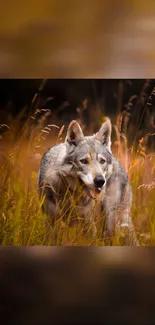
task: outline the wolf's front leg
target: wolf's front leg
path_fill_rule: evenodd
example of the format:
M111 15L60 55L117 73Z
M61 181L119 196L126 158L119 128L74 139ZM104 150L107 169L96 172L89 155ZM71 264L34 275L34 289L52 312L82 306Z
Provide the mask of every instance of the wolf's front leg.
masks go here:
M114 234L115 219L113 211L109 212L110 213L105 213L105 212L104 210L105 224L102 230L102 238L104 241L106 246L111 246L112 244L112 242Z
M84 216L84 227L83 234L91 240L95 240L97 236L97 230L95 221L95 217L93 211L87 210L89 211L85 211Z
M133 223L128 210L122 212L121 218L117 218L116 220L115 227L115 234L119 236L123 246L139 246L139 242L138 241Z
M130 212L128 208L127 208L123 210L121 209L115 209L112 211L110 211L106 219L107 238L108 237L113 237L114 241L118 242L120 246L139 246L139 245L132 220L129 214Z
M57 245L58 243L58 227L56 227L56 220L57 222L60 215L60 209L59 205L52 201L46 198L44 208L46 216L45 224L46 230L46 242L50 244L51 245Z
M90 240L95 240L97 235L97 230L96 225L92 218L91 217L89 221L86 221L86 224L85 224L83 232L84 236L88 237Z
M137 239L133 223L132 222L130 215L129 217L129 212L128 210L120 213L120 212L114 209L114 210L109 211L105 218L105 229L103 229L103 238L105 242L106 245L110 246L114 244L114 243L116 239L116 243L118 238L119 245L128 246L139 246L139 243Z

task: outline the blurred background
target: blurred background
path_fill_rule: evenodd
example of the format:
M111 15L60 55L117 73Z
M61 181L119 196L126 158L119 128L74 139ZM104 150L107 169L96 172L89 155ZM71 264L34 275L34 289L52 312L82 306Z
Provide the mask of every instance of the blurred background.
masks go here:
M21 324L27 325L74 324L128 324L147 325L154 324L155 314L154 304L155 294L155 257L154 250L139 248L97 248L72 248L50 247L38 248L40 247L26 248L0 248L0 294L1 306L0 311L1 317L1 321L4 325Z
M154 40L155 28L155 22L154 18L155 10L155 4L154 0L143 1L139 0L103 0L98 0L94 1L90 0L80 1L68 0L64 1L60 0L29 1L9 0L1 0L0 9L0 77L10 78L14 77L59 78L133 78L154 77L154 68L155 46Z

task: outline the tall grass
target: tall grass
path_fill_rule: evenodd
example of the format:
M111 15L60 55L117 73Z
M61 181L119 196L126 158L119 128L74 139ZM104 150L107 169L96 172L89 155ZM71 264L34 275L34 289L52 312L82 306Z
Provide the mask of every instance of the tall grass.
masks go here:
M5 131L1 136L0 141L0 241L1 245L18 245L22 246L33 245L52 245L52 241L54 230L58 235L57 245L105 245L104 241L98 236L95 241L90 241L87 236L83 235L82 226L69 227L67 219L65 223L62 217L60 221L55 223L54 227L47 230L45 222L46 218L40 207L42 203L39 199L37 185L38 172L42 155L49 147L63 140L64 125L60 130L57 125L46 124L46 119L48 116L48 110L36 110L34 114L28 118L23 127L21 127L19 116L15 121L10 122L9 126L1 125L1 129ZM141 245L155 245L155 153L147 153L143 139L140 141L137 149L133 147L128 148L126 136L121 142L119 131L117 126L115 126L113 149L114 154L121 162L124 166L129 176L133 191L133 195L132 216L138 237ZM119 245L119 238L113 238L113 245ZM100 221L98 227L98 233L100 233ZM37 116L42 113L40 117Z

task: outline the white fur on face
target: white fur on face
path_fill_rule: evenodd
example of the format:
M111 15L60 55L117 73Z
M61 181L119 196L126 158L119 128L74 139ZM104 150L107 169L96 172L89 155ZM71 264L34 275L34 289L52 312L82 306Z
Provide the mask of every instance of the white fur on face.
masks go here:
M100 164L100 160L101 162L103 158L104 159L106 164L106 159L103 155L99 154L98 155L98 160ZM103 165L104 165L104 164L103 163Z
M108 165L108 170L107 174L110 175L112 174L113 169L113 165L111 164Z
M92 174L90 173L85 174L79 173L79 175L82 181L88 186L94 186L94 180Z

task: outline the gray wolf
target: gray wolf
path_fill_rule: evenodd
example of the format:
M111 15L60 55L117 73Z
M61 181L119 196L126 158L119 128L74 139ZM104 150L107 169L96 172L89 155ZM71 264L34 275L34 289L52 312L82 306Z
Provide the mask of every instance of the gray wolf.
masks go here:
M80 221L84 223L84 233L89 233L92 239L97 237L97 230L96 221L97 215L104 215L104 224L101 230L101 235L108 244L108 238L112 238L115 234L119 233L124 239L123 245L138 245L138 244L130 214L130 210L132 202L132 192L126 172L117 159L113 155L111 149L111 137L112 127L110 119L108 117L97 133L91 136L84 136L83 132L78 122L74 120L70 123L67 131L67 135L64 142L50 148L44 155L42 159L39 174L39 185L40 195L45 197L43 205L43 209L52 225L57 220L63 217L63 221L69 217L69 225L72 226Z

